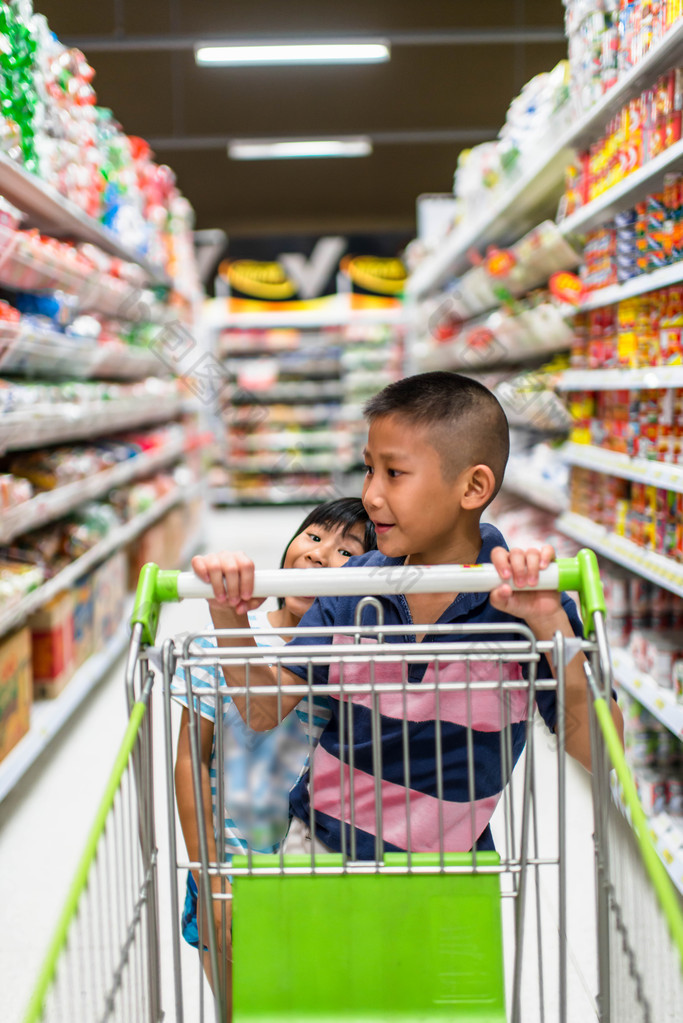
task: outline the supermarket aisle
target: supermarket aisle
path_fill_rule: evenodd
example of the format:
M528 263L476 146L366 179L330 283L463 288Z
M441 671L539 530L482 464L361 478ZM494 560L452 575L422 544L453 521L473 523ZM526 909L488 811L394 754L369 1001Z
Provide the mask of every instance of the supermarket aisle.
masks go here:
M125 723L121 660L24 786L0 806L0 898L3 922L0 932L0 984L3 1022L18 1023L93 815ZM572 952L570 959L571 1022L582 1023L590 1018L590 1002L574 963L578 960L591 988L594 940L589 921L592 904L592 847L587 776L576 764L569 765L568 854ZM258 567L270 567L278 563L281 550L306 511L289 507L281 509L226 510L212 513L208 519L206 549L222 546L241 547L254 555ZM160 712L155 718L160 895L162 980L167 1013L173 1002L165 815ZM193 603L166 607L162 618L161 633L165 635L204 625L204 605ZM538 755L549 762L539 773L550 786L553 764L549 741L538 741ZM541 827L554 810L540 792ZM530 959L525 983L536 984L535 953ZM198 1005L198 989L186 990L185 1005ZM193 968L195 953L184 945L183 954ZM543 893L548 903L554 902L552 891Z

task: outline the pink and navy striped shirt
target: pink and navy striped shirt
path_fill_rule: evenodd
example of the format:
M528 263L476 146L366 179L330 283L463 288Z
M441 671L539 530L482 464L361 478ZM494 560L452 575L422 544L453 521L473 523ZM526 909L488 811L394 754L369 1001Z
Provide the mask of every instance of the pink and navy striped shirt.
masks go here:
M476 842L479 849L494 848L488 823L525 743L528 696L520 663L493 659L407 664L404 692L384 692L376 696L381 734L381 765L373 755L371 695L329 696L333 714L312 759L313 785L306 774L290 794L291 814L309 823L312 788L316 837L333 849L342 850L342 821L346 829L346 848L350 853L351 781L357 858L374 858L377 814L375 774L381 777L380 789L383 850L439 851L442 828L445 851L468 851ZM352 624L359 597L318 598L300 624L307 627L340 626L339 634L323 638L298 637L291 641L287 650L314 642L344 645L354 641L341 630ZM520 621L493 608L486 593L460 593L439 620L439 624L488 624ZM381 596L385 624L412 627L410 612L404 596ZM370 682L370 660L363 658L343 665L343 684ZM482 545L478 562L489 562L492 548L506 543L498 530L487 524L481 526ZM555 726L555 692L538 690L535 702L550 729ZM522 639L518 633L493 632L454 636L458 641L497 642ZM348 565L402 565L403 558L388 558L375 551L349 560ZM315 684L339 683L340 666L314 665L313 674ZM400 663L374 664L375 682L401 680ZM563 594L563 605L577 635L583 634L575 603ZM491 688L477 687L477 680L520 681L520 687ZM470 682L467 688L435 692L426 683ZM468 723L471 728L474 783L470 792L467 741ZM414 632L386 637L388 642L414 643ZM537 665L538 680L552 675L544 656ZM353 733L353 773L349 764L349 714ZM367 609L362 623L374 625L374 611ZM441 749L441 779L435 766L438 742ZM306 680L306 666L288 666ZM424 643L448 638L426 635ZM364 639L370 649L376 640ZM509 761L503 748L511 750Z

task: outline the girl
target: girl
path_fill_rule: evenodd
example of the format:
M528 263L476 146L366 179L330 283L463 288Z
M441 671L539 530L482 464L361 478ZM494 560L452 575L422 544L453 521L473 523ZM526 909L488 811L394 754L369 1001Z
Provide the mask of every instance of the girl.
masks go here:
M311 708L305 700L272 731L254 732L245 723L227 694L223 702L224 805L222 814L227 860L234 851L276 852L289 827L289 792L306 768L309 754L331 716L325 696L314 697ZM280 568L309 568L340 567L351 557L375 548L375 530L358 498L344 498L322 504L309 513L285 549ZM207 690L207 699L194 697L199 714L203 801L210 860L217 861L216 827L220 818L217 808L217 773L215 736L216 686L223 681L220 666L197 666L192 669L192 688ZM181 720L175 770L176 795L180 820L190 860L199 860L198 838L191 770L188 710L184 709ZM286 597L270 613L261 608L248 612L248 625L255 629L274 627L280 634L254 637L257 645L283 645L313 602L313 597ZM226 558L246 558L240 552L194 557L191 567L202 580L213 584L218 606L226 600L222 591L223 567ZM189 872L181 927L186 941L198 948L196 877ZM187 709L187 693L183 668L179 668L171 693ZM214 899L214 919L220 946L224 928L221 924L221 906L230 920L230 902ZM213 892L226 891L226 884L218 878L211 878ZM215 642L204 637L193 644L213 647Z

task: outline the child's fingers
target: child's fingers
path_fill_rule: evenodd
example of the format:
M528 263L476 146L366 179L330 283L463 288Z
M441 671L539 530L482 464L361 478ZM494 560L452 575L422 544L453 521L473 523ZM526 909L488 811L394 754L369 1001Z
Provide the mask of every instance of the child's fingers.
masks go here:
M527 585L529 580L529 569L528 554L531 553L519 548L512 548L509 553L510 561L511 578L515 586L519 587L523 587ZM534 563L532 558L531 568L533 568Z
M541 549L541 557L540 568L542 569L546 568L555 560L556 554L553 546L549 544L544 544Z
M491 554L491 562L501 578L509 578L510 574L509 555L509 550L499 546L492 549Z
M197 555L191 559L191 565L192 569L195 573L202 581L207 582L209 581L208 571L206 563L206 557L202 555Z
M242 601L249 601L252 596L254 585L254 563L247 555L239 551L236 555L236 561L238 565L240 585L239 590L239 596Z
M212 554L201 557L197 557L192 560L192 567L195 572L202 581L211 585L216 600L224 603L226 594L224 583L224 578L220 556L216 554Z
M239 552L223 552L219 558L226 598L226 602L231 606L235 607L240 601L242 588L241 573L243 569L243 560L246 556Z

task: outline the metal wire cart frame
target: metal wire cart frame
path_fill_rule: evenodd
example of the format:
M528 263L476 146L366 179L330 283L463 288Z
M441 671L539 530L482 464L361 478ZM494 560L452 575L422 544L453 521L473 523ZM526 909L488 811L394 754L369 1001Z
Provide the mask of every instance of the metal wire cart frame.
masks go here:
M231 646L216 645L223 632L166 641L161 654L164 697L176 1004L165 1009L177 1021L204 1018L204 1004L185 1005L179 934L179 888L189 868L199 877L199 933L205 935L216 997L205 1007L208 1018L233 1023L284 1021L503 1021L568 1020L568 921L579 901L596 943L590 1018L614 1022L675 1020L683 1002L683 915L678 897L653 847L609 709L611 675L604 623L604 603L594 554L584 550L574 559L562 559L541 574L538 588L578 591L587 639L538 643L526 626L415 626L417 637L429 631L430 643L416 643L403 626L384 625L379 595L391 593L487 592L500 581L491 566L432 566L419 570L346 568L313 573L293 570L256 573L255 596L309 594L367 593L353 627L297 630L305 646L255 647L249 629L231 633ZM227 856L222 827L216 828L217 860L210 862L202 799L198 709L208 693L195 687L193 669L215 666L215 720L220 722L230 697L245 697L248 714L262 696L282 700L282 668L306 666L301 686L286 685L309 709L320 690L339 704L339 817L376 835L374 858L357 859L354 825L342 830L342 853L315 852L315 813L311 818L311 852ZM120 955L98 981L97 1011L41 1016L73 954L72 934L82 923L93 882L112 865L102 851L111 798L106 801L48 963L26 1019L155 1020L162 1018L158 987L154 829L151 772L131 751L150 691L149 649L154 644L161 602L212 594L193 574L164 572L149 564L140 576L127 674L131 721L124 758L132 760L130 805L138 815L130 857L147 865L140 903L134 902ZM565 767L565 664L582 651L591 701L596 902L567 889ZM179 856L174 813L171 695L185 681L200 857L193 863ZM383 851L387 796L383 784L381 716L388 710L400 721L405 778L404 853ZM436 721L433 753L437 838L425 852L423 808L414 803L409 782L416 760L406 721L422 714ZM455 712L463 729L462 756L468 794L458 826L469 835L453 849L443 797L449 769L447 723ZM499 765L491 824L497 852L481 848L479 733L493 733ZM537 695L550 691L557 698L556 749L551 777L539 777L537 747L544 733L533 714ZM358 789L353 733L357 706L367 708L372 723L370 784ZM139 980L134 1012L120 1011L111 992L121 990L132 961ZM617 780L634 829L626 828L610 794L610 775ZM251 685L250 673L266 662L277 670L276 684ZM232 779L217 769L217 806L224 806ZM317 758L311 750L309 780L311 805L315 805ZM230 947L227 928L232 915L232 971L219 955L219 947ZM222 728L215 728L216 761L224 763ZM217 919L213 900L218 900L223 936L202 922ZM551 657L555 678L542 677L537 665ZM321 667L330 670L324 688L313 682ZM115 794L122 778L117 769L108 790ZM408 677L423 671L419 687ZM97 922L107 930L106 910Z

